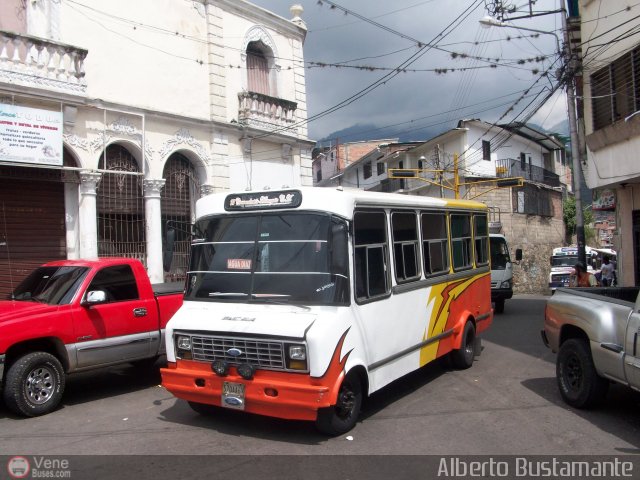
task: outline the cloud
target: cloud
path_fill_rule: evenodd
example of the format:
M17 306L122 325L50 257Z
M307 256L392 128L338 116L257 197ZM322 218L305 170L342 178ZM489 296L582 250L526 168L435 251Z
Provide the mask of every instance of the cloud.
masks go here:
M318 0L297 1L305 8L302 17L309 28L304 47L308 113L311 117L339 104L386 76L387 80L362 97L330 114L309 123L309 137L315 139L325 138L335 132L359 124L382 126L402 124L407 136L415 140L427 138L454 126L460 118L481 118L488 121L510 122L528 104L530 110L536 105L534 95L549 89L554 81L552 77L540 79L525 98L512 105L550 66L553 73L559 64L553 65L556 44L554 36L509 28L482 28L478 20L487 14L484 0L398 0L391 2L364 0L343 0L335 3L357 14L353 16ZM560 20L558 14L512 21L522 27L559 32ZM545 109L536 116L539 123L554 124L566 117L566 103L552 98ZM290 19L289 7L295 0L252 0L254 4ZM557 9L557 0L539 0L535 6L536 11L548 11ZM437 43L443 50L421 48L415 41ZM404 64L407 71L396 74L383 68L392 69ZM381 26L358 19L358 14ZM470 5L476 6L465 12Z

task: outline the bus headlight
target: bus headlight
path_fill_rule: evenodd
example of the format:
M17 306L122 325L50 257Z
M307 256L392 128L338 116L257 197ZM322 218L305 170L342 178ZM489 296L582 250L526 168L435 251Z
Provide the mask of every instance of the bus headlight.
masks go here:
M287 369L294 370L298 370L305 371L308 369L307 364L307 355L306 346L301 344L286 344L286 365Z
M183 359L192 359L191 346L192 348L191 340L191 336L181 335L176 336L176 357Z

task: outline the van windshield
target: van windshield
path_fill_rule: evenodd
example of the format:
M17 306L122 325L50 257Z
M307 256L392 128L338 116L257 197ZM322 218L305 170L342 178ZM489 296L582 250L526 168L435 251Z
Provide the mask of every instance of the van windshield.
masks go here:
M504 238L498 237L490 237L491 269L496 270L502 270L506 269L507 263L511 262L508 249L507 244Z
M192 245L190 267L188 274L185 300L239 302L289 303L323 305L347 305L349 300L348 259L331 260L334 247L331 233L332 226L343 221L328 214L290 213L207 217L196 222L196 231L200 232ZM346 244L334 251L347 252ZM338 268L331 269L332 264L343 265L342 271ZM347 241L344 235L340 241Z

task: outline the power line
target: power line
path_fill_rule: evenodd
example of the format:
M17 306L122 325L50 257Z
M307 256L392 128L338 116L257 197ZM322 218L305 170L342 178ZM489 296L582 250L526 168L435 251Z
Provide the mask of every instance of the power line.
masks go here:
M260 135L253 138L259 138L271 135L277 132L286 131L297 126L306 124L330 114L351 104L392 79L400 73L402 69L407 67L416 61L432 48L429 44L423 44L416 53L412 55L398 66L396 70L385 75L369 85L334 106L327 109L305 120L291 126L277 129L269 133ZM434 38L432 42L439 37L446 38L453 30L458 25L474 11L482 0L473 0L471 4L439 33Z

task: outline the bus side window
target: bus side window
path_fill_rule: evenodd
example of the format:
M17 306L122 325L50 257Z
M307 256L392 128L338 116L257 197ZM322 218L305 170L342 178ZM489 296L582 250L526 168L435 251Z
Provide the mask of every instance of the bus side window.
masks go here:
M362 300L389 294L389 284L387 264L388 252L388 247L386 233L386 215L384 211L359 211L354 214L354 247L355 269L355 282L356 298Z
M472 266L471 257L471 232L470 215L466 214L451 214L451 232L453 255L453 263L454 271L470 268Z
M398 283L405 283L409 281L418 279L420 275L418 244L417 217L415 212L393 212L391 217L395 268L395 272Z
M421 218L421 228L423 243L423 255L425 276L430 276L449 272L449 250L446 213L422 213Z
M475 252L475 260L476 266L487 265L489 261L488 256L488 230L487 215L474 215L474 230Z

